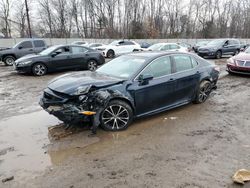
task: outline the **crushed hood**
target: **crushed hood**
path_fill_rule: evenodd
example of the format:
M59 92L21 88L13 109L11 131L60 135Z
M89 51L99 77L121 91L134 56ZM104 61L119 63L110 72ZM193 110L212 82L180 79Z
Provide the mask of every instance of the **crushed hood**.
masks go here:
M116 78L104 75L95 72L85 71L81 71L83 72L72 73L66 74L61 76L54 79L49 83L48 88L54 91L67 94L70 95L75 95L78 90L78 88L82 88L86 87L93 86L98 88L105 87L119 83L124 80Z

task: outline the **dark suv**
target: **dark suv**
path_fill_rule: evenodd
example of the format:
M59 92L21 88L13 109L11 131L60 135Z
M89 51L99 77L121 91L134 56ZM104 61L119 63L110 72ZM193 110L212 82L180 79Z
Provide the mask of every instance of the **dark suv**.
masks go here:
M210 42L205 46L198 49L198 55L204 57L211 57L216 58L218 59L222 57L222 55L235 55L239 53L241 48L240 41L236 39L217 39Z
M30 39L19 42L14 47L0 51L0 61L3 61L7 67L8 66L13 65L13 64L15 61L17 59L28 54L32 54L35 53L35 54L39 53L45 49L47 48L47 46L44 40L38 39Z

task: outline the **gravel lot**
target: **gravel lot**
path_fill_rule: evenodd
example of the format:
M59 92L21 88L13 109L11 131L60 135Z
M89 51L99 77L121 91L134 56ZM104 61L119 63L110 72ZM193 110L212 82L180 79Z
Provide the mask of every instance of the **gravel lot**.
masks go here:
M231 177L235 171L242 168L250 169L250 118L249 114L250 108L249 104L250 98L250 77L226 75L225 70L225 60L215 61L221 68L223 76L218 83L218 88L204 104L198 105L192 104L154 116L136 121L128 130L117 133L106 132L99 130L96 137L86 137L90 133L82 128L66 131L60 127L60 122L55 118L42 111L38 104L39 98L48 81L55 77L65 73L52 74L42 77L36 77L25 75L20 75L12 71L12 67L0 66L0 180L14 175L14 180L4 183L0 182L0 187L40 187L131 187L145 187L202 188L241 187L232 183ZM250 187L249 182L243 187Z

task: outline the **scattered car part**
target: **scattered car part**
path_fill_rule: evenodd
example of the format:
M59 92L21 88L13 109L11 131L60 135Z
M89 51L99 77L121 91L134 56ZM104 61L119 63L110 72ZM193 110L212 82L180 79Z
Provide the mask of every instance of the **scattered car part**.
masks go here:
M235 183L244 184L245 184L246 181L250 181L250 172L249 170L241 169L237 171L233 176L233 180Z

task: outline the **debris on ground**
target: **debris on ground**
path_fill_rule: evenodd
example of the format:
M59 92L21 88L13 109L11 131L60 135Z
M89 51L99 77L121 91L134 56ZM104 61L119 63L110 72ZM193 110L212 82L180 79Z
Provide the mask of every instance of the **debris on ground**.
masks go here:
M0 155L4 155L8 153L9 152L14 151L14 147L7 147L9 148L5 148L1 150L0 151Z
M12 176L2 179L3 184L4 183L8 181L14 180L14 176Z
M236 183L243 184L247 181L250 181L250 172L249 170L241 169L239 170L235 173L233 177L233 181Z

